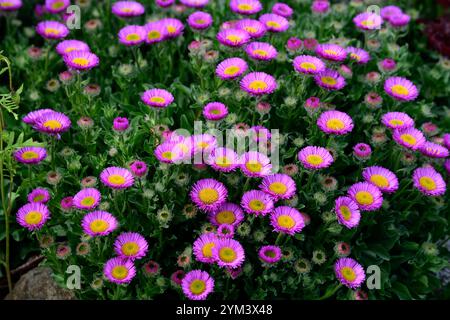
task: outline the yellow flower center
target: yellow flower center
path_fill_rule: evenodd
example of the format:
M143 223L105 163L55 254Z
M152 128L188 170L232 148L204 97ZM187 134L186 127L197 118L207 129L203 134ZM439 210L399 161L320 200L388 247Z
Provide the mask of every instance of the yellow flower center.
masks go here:
M326 123L327 128L334 130L342 130L345 126L344 122L342 120L338 119L329 119Z
M203 293L206 289L206 285L205 281L198 279L192 281L189 287L192 294L197 295L199 295Z
M60 31L59 30L54 28L49 27L45 29L45 34L50 35L59 35L60 33Z
M39 157L37 152L31 151L27 151L23 153L22 152L21 158L22 156L22 159L26 160L37 159Z
M74 47L69 47L64 50L65 53L69 53L76 50L76 48Z
M33 200L33 202L41 202L44 198L44 196L43 195L40 195L36 196Z
M258 56L266 57L268 54L268 52L264 50L260 49L257 49L253 51L253 55L254 54Z
M315 65L316 64L314 64L310 62L302 62L300 65L301 68L308 70L315 70L317 69Z
M124 13L129 13L133 12L133 9L131 8L125 8L127 7L123 8L120 10Z
M58 1L56 3L55 1L52 5L52 8L55 10L60 9L64 7L64 2L62 1Z
M0 2L0 7L4 7L4 8L8 7L12 7L13 5L13 3L11 2L2 2L1 4Z
M394 126L400 126L404 124L404 121L397 119L393 119L389 121L389 125L390 124Z
M369 205L373 203L374 199L372 195L372 194L367 191L360 191L358 192L357 192L355 197L358 203L364 205Z
M365 26L369 27L374 25L375 24L373 20L371 19L367 20L365 20L360 23L364 26Z
M205 22L205 20L203 19L198 19L194 21L198 24L204 24Z
M281 215L277 218L277 222L279 226L285 228L290 229L294 227L296 223L295 222L295 221L291 216L287 215Z
M154 103L165 103L166 99L164 97L158 96L154 96L150 98L150 101Z
M325 161L324 160L320 155L313 154L306 156L306 162L307 162L312 165L316 166L321 164Z
M227 263L228 263L232 262L236 260L237 256L236 252L231 248L229 247L224 247L219 250L219 256L221 260Z
M240 42L242 38L240 36L232 34L231 34L227 36L226 39L234 43L236 43Z
M108 229L109 225L107 221L101 219L97 219L93 221L92 221L89 226L92 232L97 233L105 232Z
M241 69L237 66L230 66L226 68L225 68L224 72L226 75L230 75L231 76L237 74L240 70Z
M219 198L219 194L217 190L212 188L203 188L199 193L199 197L202 202L206 204L212 204L218 200Z
M339 210L340 210L340 212L342 216L346 221L350 220L351 216L352 216L351 211L348 206L344 205L342 205Z
M114 266L111 272L112 277L118 280L122 280L126 278L128 275L128 269L124 266Z
M326 84L329 85L334 85L338 82L337 81L335 78L328 76L323 76L322 78L321 76L321 81Z
M431 178L426 176L424 176L419 179L419 181L420 185L424 188L429 191L435 190L436 189L436 185L435 181Z
M375 174L370 177L370 181L376 185L376 186L381 187L389 187L389 181L385 176L377 174Z
M156 30L153 30L148 32L147 37L149 40L153 40L161 38L161 34L160 32Z
M212 256L212 249L215 245L214 241L209 243L205 244L202 249L202 253L204 257L209 258L213 257Z
M405 96L409 94L409 91L405 86L397 84L393 86L392 85L391 89L395 94L400 95L401 95Z
M162 153L162 157L169 160L172 160L173 157L173 153L170 151L166 151Z
M348 281L353 282L356 278L356 274L354 270L352 268L348 267L343 267L341 270L341 275Z
M127 35L126 38L127 41L137 41L141 39L139 35L140 34L135 33L131 33Z
M89 64L89 60L83 57L76 57L78 58L74 58L72 61L74 64L82 66L87 66Z
M257 31L257 29L253 27L248 26L244 28L244 30L251 34L254 33L258 32Z
M56 129L58 129L62 127L62 125L59 121L55 120L50 120L46 121L43 125L45 128L49 128L53 130Z
M168 27L167 25L167 31L170 33L168 34L172 34L175 33L177 29L175 29L177 28L171 25L169 25Z
M358 55L354 53L351 53L350 56L352 58L356 60L356 61L360 61L361 59L362 58Z
M124 184L126 180L125 179L123 176L116 174L112 174L114 175L110 175L107 180L108 180L108 182L114 185L120 185Z
M92 206L95 202L95 201L94 197L90 196L89 196L82 199L81 204L85 206Z
M265 205L263 201L256 199L254 199L249 202L249 207L254 211L261 211L265 209Z
M222 112L218 109L211 109L209 112L212 114L216 115L220 115L221 113Z
M330 55L337 55L337 52L335 50L331 49L328 49L324 50L324 52Z
M245 165L245 166L249 171L253 173L257 173L261 172L262 168L262 164L256 161L248 161Z
M238 6L239 10L244 11L249 11L253 9L253 6L249 4L245 4L246 3L242 4L239 4Z
M224 210L216 214L216 221L220 224L231 224L235 222L236 218L233 212L228 210Z
M417 141L415 137L413 135L409 134L404 134L400 136L400 139L406 143L410 145L415 145Z
M227 168L230 167L232 163L231 160L224 156L220 157L218 157L215 162L216 165L223 168Z
M274 21L269 21L265 24L269 27L275 28L279 28L280 26L280 24L278 22Z
M276 194L282 195L286 193L287 189L287 186L284 184L280 182L274 182L269 185L269 190L275 193Z
M261 80L254 80L249 84L249 88L253 90L263 90L268 88L268 87L267 83Z
M209 143L204 141L199 141L201 142L197 143L197 145L200 149L204 149L208 147L209 147Z
M126 243L122 245L121 250L124 255L129 256L133 256L137 254L139 250L139 247L137 243L132 241L130 242L126 242Z
M24 219L27 224L30 225L34 225L38 224L42 221L42 217L43 217L42 213L37 211L31 211L27 213Z

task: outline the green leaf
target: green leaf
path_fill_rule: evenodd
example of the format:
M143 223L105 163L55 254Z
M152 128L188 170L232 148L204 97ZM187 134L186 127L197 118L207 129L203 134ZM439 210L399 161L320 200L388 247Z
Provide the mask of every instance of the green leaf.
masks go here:
M407 287L401 283L400 282L396 282L392 284L392 291L397 295L399 299L404 300L411 300L413 299Z

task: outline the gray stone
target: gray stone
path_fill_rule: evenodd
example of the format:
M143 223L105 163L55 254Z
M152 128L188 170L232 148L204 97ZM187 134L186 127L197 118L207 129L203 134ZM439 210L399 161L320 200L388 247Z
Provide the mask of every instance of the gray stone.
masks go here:
M37 267L24 274L16 284L11 292L6 296L5 300L71 300L75 299L74 293L69 290L61 288L52 277L51 269L44 267Z

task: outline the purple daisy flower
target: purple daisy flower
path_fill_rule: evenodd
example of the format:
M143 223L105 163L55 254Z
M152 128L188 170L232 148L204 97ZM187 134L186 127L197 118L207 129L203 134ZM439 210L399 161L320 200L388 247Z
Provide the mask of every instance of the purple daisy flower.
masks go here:
M282 199L288 199L295 195L296 190L296 186L295 182L291 177L286 174L275 174L264 177L259 187L263 191L272 196L277 200Z
M392 15L401 14L402 12L401 8L397 7L399 6L390 5L382 8L381 9L380 14L383 19L389 20L389 19Z
M215 170L223 172L230 172L235 170L239 165L239 157L237 153L233 150L228 148L217 148L212 151L207 160L207 163L212 166Z
M248 68L246 61L240 58L231 58L223 60L221 63L219 63L216 69L216 75L223 80L227 80L234 79L242 75Z
M339 258L334 265L334 269L336 276L340 282L349 288L353 289L357 288L361 286L365 279L365 273L363 267L355 260L351 258Z
M128 169L117 167L108 167L102 171L100 175L100 179L104 185L114 189L125 189L131 187L134 183L134 177Z
M155 0L156 4L157 5L162 8L166 8L169 7L175 3L175 0Z
M272 197L268 194L262 191L256 190L251 190L244 193L241 201L241 205L247 213L264 216L272 211L274 207L274 201Z
M146 175L148 168L145 162L136 160L137 161L133 161L130 165L130 169L133 175L137 177L142 177Z
M347 47L346 50L349 55L349 58L352 60L356 61L357 64L365 64L370 61L371 58L369 53L365 50L360 48L352 47Z
M327 68L326 67L325 63L321 60L319 58L307 55L301 55L296 57L293 61L293 65L295 70L300 73L305 74L316 74L321 72L325 70Z
M419 130L412 127L411 127L404 129L394 130L393 137L394 140L399 144L407 148L412 150L416 150L420 148L426 141L424 134Z
M395 14L390 17L389 20L390 25L397 28L403 27L409 24L411 18L409 15L402 13L398 14Z
M445 158L449 156L449 150L445 147L435 143L426 141L419 149L419 151L424 155L428 157L435 158Z
M64 61L68 68L77 70L82 71L91 69L99 65L100 60L99 60L98 56L90 52L84 51L73 51L63 56Z
M224 119L228 114L228 109L225 104L218 102L211 102L204 106L203 111L203 115L207 120L216 121Z
M348 191L348 195L352 200L356 202L359 207L361 211L373 211L377 210L382 207L383 199L382 194L379 188L373 184L368 182L359 182L354 184L350 187Z
M271 44L262 42L253 42L246 46L245 51L251 59L267 61L275 59L278 53L276 49Z
M377 14L369 12L365 12L359 14L353 18L353 21L357 28L363 30L371 30L380 29L383 22L383 21L382 17Z
M118 17L125 18L134 17L142 15L145 11L145 7L140 3L135 1L116 1L112 6L112 13Z
M240 168L244 175L248 177L261 177L266 176L272 173L272 166L269 158L265 155L261 153L254 151L249 151L240 156Z
M197 154L204 153L202 154L209 155L217 146L217 139L214 135L208 134L202 134L198 135L193 135L192 138L194 153Z
M66 10L66 9L70 4L70 0L45 0L45 8L47 11L48 12L53 14L58 13L60 13Z
M253 72L248 74L241 79L240 84L241 89L247 92L251 95L257 96L266 94L270 94L277 89L277 83L274 77L266 73L262 72Z
M220 267L224 267L234 269L242 265L245 259L245 253L243 248L241 244L237 241L233 239L219 238L216 243L212 250L213 257L215 261Z
M217 236L211 232L209 233L203 234L198 238L194 241L193 248L193 252L196 259L197 260L204 263L214 263L214 260L212 252L213 247L215 246L218 240Z
M293 235L300 232L305 227L305 223L302 214L296 209L291 207L285 206L279 206L273 211L270 216L271 224L274 228L274 231L288 234Z
M312 146L308 146L299 151L298 156L299 160L305 168L314 170L326 168L330 166L334 161L334 160L330 152L326 149L322 147Z
M401 112L388 112L382 116L381 122L387 127L391 129L404 129L412 127L414 127L414 121L408 114Z
M281 260L282 253L281 248L277 246L271 245L267 245L261 247L258 252L258 255L262 262L266 263L267 264L274 264Z
M42 117L43 114L50 112L56 112L55 110L46 108L47 109L39 109L31 112L26 115L22 120L23 122L30 125L34 125L39 118Z
M50 199L50 194L48 190L44 188L36 188L29 193L27 197L28 202L33 203L40 203L44 204L47 203Z
M282 16L286 18L290 18L292 15L294 11L293 10L290 6L285 3L277 2L279 3L275 3L272 8L272 13Z
M26 228L30 231L38 230L42 228L42 227L50 217L50 213L48 209L44 204L40 203L28 203L20 208L17 213L16 217L17 221L22 227Z
M446 184L440 173L435 170L434 168L430 167L421 167L423 168L418 168L414 170L413 175L413 181L414 187L424 194L428 196L440 196L446 193Z
M259 21L263 23L268 31L273 32L282 32L286 31L289 27L289 21L284 17L273 13L269 13L267 14L263 14L263 15L259 17Z
M261 2L258 0L231 0L230 3L230 7L233 12L243 15L251 15L255 14L259 12L263 9Z
M184 24L179 20L175 18L165 18L159 21L163 25L166 32L166 37L169 38L175 38L179 36L183 32L184 28Z
M146 40L147 34L145 27L137 25L129 25L124 27L118 32L119 42L127 46L131 46L138 45L142 43Z
M123 117L116 117L113 121L113 130L114 130L118 132L122 132L128 129L129 126L129 122L127 118Z
M85 215L82 220L81 225L84 232L88 235L93 237L98 236L105 236L113 232L118 226L118 221L113 215L108 212L104 211L94 211Z
M398 188L399 184L396 175L391 171L385 168L378 166L372 166L364 169L362 173L363 179L370 183L371 183L380 189L382 192L391 193L395 192Z
M317 85L323 88L330 90L339 90L343 88L346 84L345 80L337 71L329 69L325 69L325 71L323 71L314 76L314 79Z
M69 33L69 29L63 24L57 21L42 21L37 24L36 28L36 32L41 36L46 39L61 39L66 37Z
M339 223L345 226L350 229L355 227L359 224L361 216L358 204L348 197L338 197L335 201L335 210L337 218Z
M352 131L354 126L352 119L349 115L343 112L332 110L326 111L321 114L318 119L317 122L318 127L324 132L328 134L344 135Z
M132 232L126 232L120 234L117 238L114 243L114 249L118 256L124 258L131 259L131 260L144 258L148 250L148 244L144 237L138 233Z
M91 210L98 206L100 202L101 198L101 194L97 189L93 188L85 188L78 192L73 198L73 205L77 208L81 210Z
M144 26L146 34L146 43L149 44L160 42L164 40L166 34L166 30L164 26L160 21L155 21L157 22L150 22L148 23Z
M347 57L347 51L342 47L338 45L334 44L319 44L316 48L316 53L322 58L331 61L336 62L340 62L344 61Z
M35 120L34 128L40 132L56 135L65 132L70 128L71 124L69 117L62 113L56 112L47 112L40 117Z
M228 224L233 226L237 226L242 222L244 218L244 214L240 206L235 204L226 202L219 207L216 211L209 213L208 218L211 223L217 226Z
M208 13L200 11L196 11L198 12L195 12L190 15L189 16L187 20L188 24L192 29L199 30L203 30L208 28L212 25L213 21L213 20L212 16Z
M190 195L192 201L202 210L208 212L212 212L216 210L225 202L227 198L228 192L225 186L220 182L214 179L201 179L194 184L191 190Z
M62 56L69 53L73 51L90 51L89 47L85 42L77 40L64 40L57 44L56 49L57 53L61 55Z
M47 157L47 153L45 148L39 147L23 147L14 152L14 156L16 160L17 161L26 164L37 164L39 163Z
M354 154L357 158L362 160L370 158L371 153L372 155L372 150L370 146L370 145L363 143L357 143L353 148L353 152Z
M141 99L146 105L157 108L165 108L171 104L174 100L174 99L173 95L169 92L163 89L149 89L151 90L147 90L142 94Z
M263 141L265 142L270 140L271 138L271 134L269 130L263 126L254 126L249 129L249 132L252 138L255 142Z
M181 285L183 292L188 299L193 300L206 300L207 296L214 290L214 281L212 277L205 271L197 270L192 270L185 275L181 281Z
M326 0L314 0L311 6L311 9L313 13L318 14L324 14L328 12L330 8L330 3Z
M257 20L253 19L242 19L238 21L237 20L235 27L235 28L243 30L247 32L251 37L252 38L259 38L265 35L265 34L267 30L264 24L261 22Z
M219 238L233 238L234 236L234 228L232 225L226 224L221 224L217 229L216 233Z
M229 29L225 29L218 32L216 37L218 41L222 44L226 46L233 47L239 47L243 45L249 41L250 39L250 35L247 31L240 29L231 28Z
M22 6L23 5L21 0L0 0L0 11L15 11L21 8Z
M202 8L206 6L208 4L209 0L180 0L180 4L181 3L186 6L190 8Z
M399 101L411 101L417 98L419 93L417 88L412 82L405 78L399 77L390 77L385 81L384 85L384 89L386 93L395 99Z
M132 260L119 257L116 257L109 260L105 263L103 272L105 277L111 282L119 284L123 284L128 283L132 281L136 274L136 270Z

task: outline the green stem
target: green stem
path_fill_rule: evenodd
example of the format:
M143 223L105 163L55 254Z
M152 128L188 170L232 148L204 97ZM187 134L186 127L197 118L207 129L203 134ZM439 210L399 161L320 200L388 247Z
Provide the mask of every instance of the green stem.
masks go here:
M280 232L277 237L275 243L275 245L279 245L282 241L284 234Z
M322 296L317 300L324 300L334 295L342 286L341 282L340 284L335 287L332 291L328 291Z

